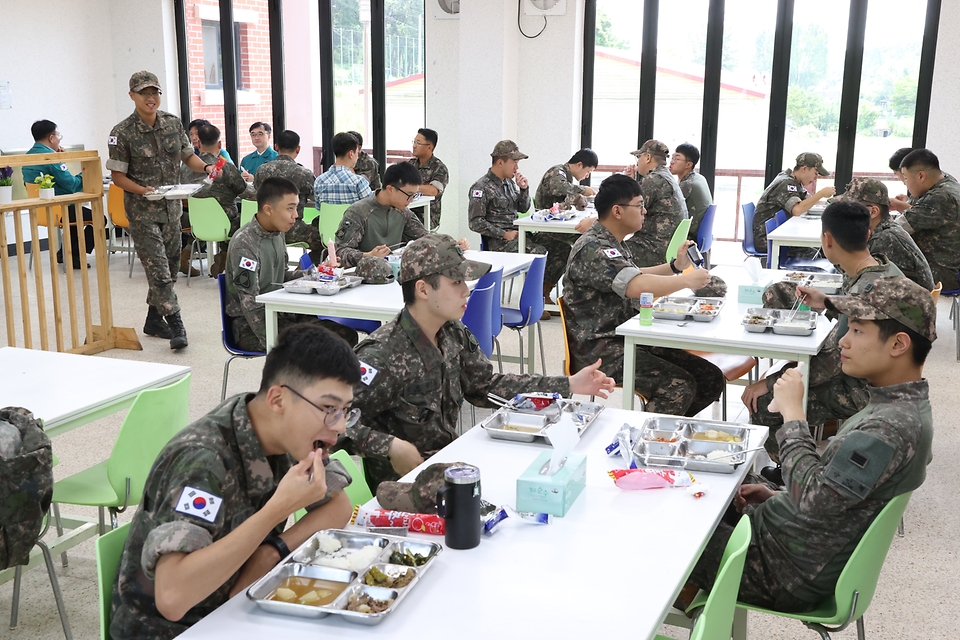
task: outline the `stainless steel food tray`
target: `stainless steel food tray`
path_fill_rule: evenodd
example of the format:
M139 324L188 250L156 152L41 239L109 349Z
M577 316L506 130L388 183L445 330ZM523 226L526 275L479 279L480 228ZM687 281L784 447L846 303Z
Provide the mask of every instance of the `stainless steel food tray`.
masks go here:
M749 446L752 427L723 422L676 417L660 416L649 418L645 421L640 434L632 449L633 458L638 466L671 468L702 472L733 473L739 465L746 461L745 451ZM724 442L713 440L697 440L697 435L710 430L722 432L738 438L739 442ZM736 454L719 460L713 460L705 457L713 451Z
M843 278L843 274L835 274L804 272L799 272L796 271L787 273L781 281L796 285L815 288L827 295L834 295L839 294L842 290Z
M541 440L549 444L549 439L544 434L544 428L563 420L571 420L576 424L580 435L595 421L604 408L601 404L565 399L558 400L561 411L557 417L518 412L504 406L479 424L491 438L521 442L533 442Z
M148 200L154 201L162 199L185 199L191 196L205 185L202 183L195 184L191 183L186 184L166 185L158 187L153 191L147 193L143 196Z
M338 280L324 280L320 281L301 278L293 280L283 283L284 290L291 293L306 294L318 293L322 295L334 295L345 289L356 287L362 282L362 278L355 276L346 275Z
M654 318L670 320L683 320L691 318L698 322L710 322L717 317L724 304L724 298L696 297L685 297L671 296L669 297L661 297L654 301L653 314ZM702 308L707 305L711 305L714 309L710 310Z
M805 336L809 336L815 331L819 315L811 311L799 311L759 308L749 308L741 322L746 331L756 333L762 333L771 327L774 334ZM762 317L764 322L756 321ZM789 323L786 318L790 318Z
M247 597L266 611L283 615L311 618L323 618L332 614L341 616L353 623L368 625L378 624L391 613L415 586L432 565L442 549L441 545L426 541L409 539L401 537L335 529L320 531L313 535L276 567L247 589ZM348 584L331 604L320 606L305 605L269 600L269 596L289 575L324 579ZM314 564L319 555L318 537L324 533L340 540L342 547L355 549L370 545L379 546L382 550L375 560L360 571L336 568ZM404 587L390 588L364 585L364 576L374 565L390 576L412 568L414 575L413 580ZM387 609L378 613L362 613L346 609L350 596L356 593L367 593L372 598L392 602ZM417 568L388 562L392 551L408 551L429 557L427 562Z

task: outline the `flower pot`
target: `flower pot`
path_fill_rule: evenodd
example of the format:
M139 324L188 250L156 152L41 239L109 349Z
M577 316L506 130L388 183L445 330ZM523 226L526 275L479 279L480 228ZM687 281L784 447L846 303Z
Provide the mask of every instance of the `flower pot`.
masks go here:
M55 196L55 189L53 187L44 189L44 188L39 189L39 198L41 199L52 200Z
M0 186L0 205L4 204L8 204L12 202L12 191L13 187L9 185L5 186Z

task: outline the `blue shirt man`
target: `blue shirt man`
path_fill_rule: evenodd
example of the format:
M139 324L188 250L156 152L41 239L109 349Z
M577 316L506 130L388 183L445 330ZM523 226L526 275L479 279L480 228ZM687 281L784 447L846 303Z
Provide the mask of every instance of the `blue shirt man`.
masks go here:
M244 157L241 161L240 166L243 177L248 182L252 182L257 169L263 164L276 159L278 154L270 143L272 128L267 122L254 122L249 129L251 141L255 147L254 151Z

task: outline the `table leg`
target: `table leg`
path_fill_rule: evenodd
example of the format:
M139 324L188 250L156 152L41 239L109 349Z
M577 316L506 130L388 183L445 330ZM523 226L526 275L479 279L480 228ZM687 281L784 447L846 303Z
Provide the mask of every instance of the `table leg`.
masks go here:
M518 241L518 253L522 255L525 254L526 236L525 230L522 227L518 229L519 234Z
M797 358L797 362L803 365L803 374L802 376L804 393L803 394L803 409L806 414L809 391L809 375L810 356L802 355Z
M775 270L779 269L779 264L780 244L778 240L773 240L772 243L771 269Z
M430 203L431 202L427 201L424 207L424 218L425 228L429 231L431 231L430 206Z
M623 393L622 408L626 410L634 410L635 388L635 375L636 343L631 339L625 336L624 340L623 373L623 380L622 387Z
M529 375L535 373L535 330L534 325L530 324L527 329L528 336L527 337L527 368L526 370ZM541 375L546 375L545 370ZM523 353L519 357L524 358Z
M266 347L268 351L272 349L276 342L278 334L278 317L277 312L268 305L265 306L266 334Z

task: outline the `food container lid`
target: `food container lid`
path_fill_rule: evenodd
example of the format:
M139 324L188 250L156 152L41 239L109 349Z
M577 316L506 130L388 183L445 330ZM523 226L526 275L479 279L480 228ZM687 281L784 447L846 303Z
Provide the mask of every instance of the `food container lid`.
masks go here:
M480 481L480 469L471 465L456 465L446 469L444 473L445 480L452 484L471 484Z

